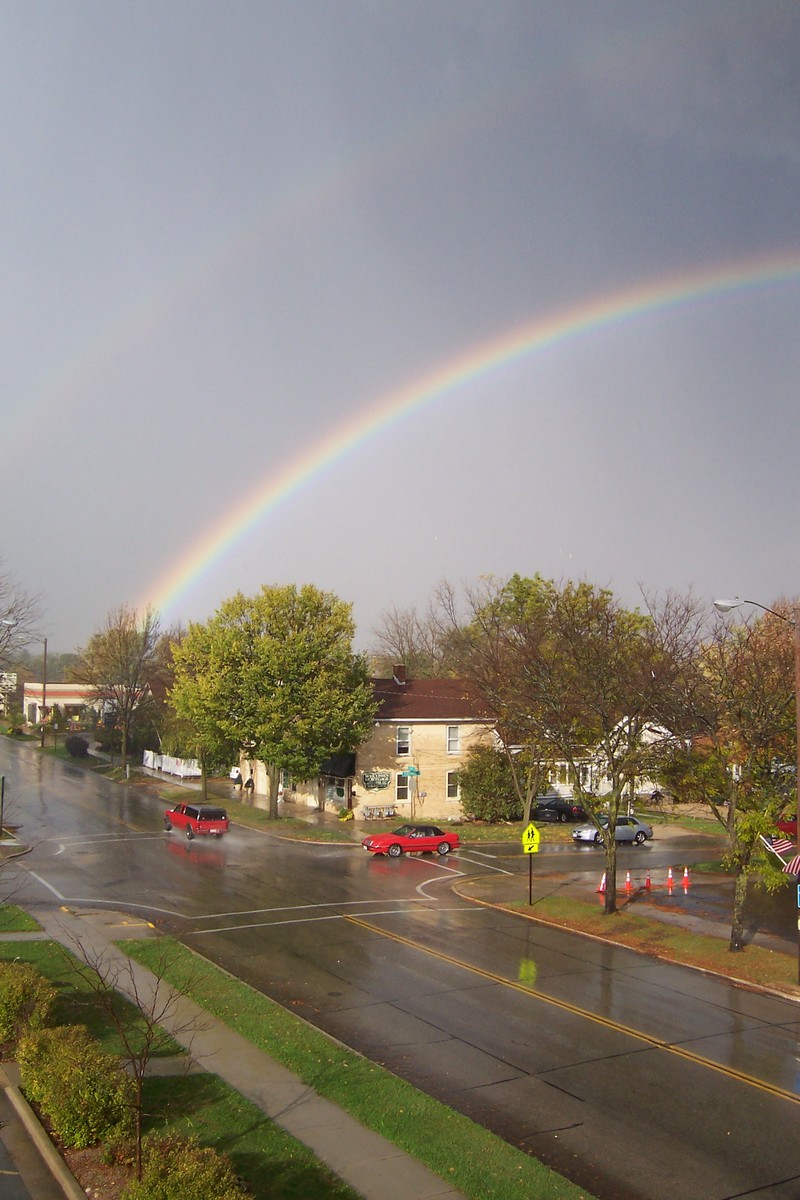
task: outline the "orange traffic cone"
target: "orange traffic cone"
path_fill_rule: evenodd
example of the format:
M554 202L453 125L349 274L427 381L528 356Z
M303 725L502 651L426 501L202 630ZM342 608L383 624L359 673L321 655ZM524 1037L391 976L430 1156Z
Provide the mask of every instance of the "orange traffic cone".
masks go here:
M649 892L651 889L651 878L649 868L646 873L645 890Z
M631 875L629 869L626 874L626 881L625 888L626 892L630 892L632 890Z
M672 890L674 884L673 871L672 866L668 870L668 876L667 883L668 889Z
M596 892L601 894L605 893L606 889L606 873L604 872L602 876L601 880Z
M683 876L682 885L684 889L688 888L690 883L688 870L688 866L685 866Z

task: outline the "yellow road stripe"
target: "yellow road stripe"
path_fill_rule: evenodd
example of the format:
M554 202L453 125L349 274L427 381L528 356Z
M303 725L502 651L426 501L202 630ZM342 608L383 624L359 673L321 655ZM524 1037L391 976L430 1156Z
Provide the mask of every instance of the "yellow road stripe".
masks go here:
M640 1031L568 1002L532 989L524 984L505 977L371 924L359 917L346 915L344 919L367 930L416 950L421 951L449 964L469 971L485 979L520 992L526 995L576 1016L589 1020L610 1030L638 1039L652 1048L659 1049L715 1071L780 1098L800 1104L800 1096L738 1070L715 1062L693 1051Z

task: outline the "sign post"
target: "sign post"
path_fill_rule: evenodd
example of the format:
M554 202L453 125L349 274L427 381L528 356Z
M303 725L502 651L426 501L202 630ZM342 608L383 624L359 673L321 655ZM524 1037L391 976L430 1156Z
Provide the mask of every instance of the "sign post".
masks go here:
M418 794L418 780L421 773L418 767L412 764L406 767L399 775L409 778L410 812L412 820L416 818L416 802Z
M532 906L532 867L533 855L538 853L541 835L537 826L531 821L522 834L522 844L524 853L528 855L529 869L529 906Z

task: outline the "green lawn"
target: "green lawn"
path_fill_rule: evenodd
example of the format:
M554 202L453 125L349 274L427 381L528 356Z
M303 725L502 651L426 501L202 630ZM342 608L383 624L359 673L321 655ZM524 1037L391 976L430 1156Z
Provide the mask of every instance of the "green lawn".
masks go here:
M58 944L50 941L14 942L0 940L0 960L7 961L21 960L30 963L55 985L58 995L52 1023L56 1025L83 1024L100 1043L103 1050L116 1055L124 1053L118 1035L101 1005L96 994L77 970L77 960ZM115 1003L117 1012L133 1035L143 1024L134 1007L120 995ZM165 1037L155 1053L155 1057L182 1053L181 1047ZM8 924L7 910L0 908L3 932L18 931L24 921Z
M288 1135L266 1117L260 1110L213 1074L146 1079L144 1094L145 1107L150 1115L146 1120L145 1133L155 1133L161 1136L177 1133L197 1137L201 1143L229 1156L236 1171L245 1181L254 1197L272 1200L358 1200L357 1194L322 1165L308 1148Z

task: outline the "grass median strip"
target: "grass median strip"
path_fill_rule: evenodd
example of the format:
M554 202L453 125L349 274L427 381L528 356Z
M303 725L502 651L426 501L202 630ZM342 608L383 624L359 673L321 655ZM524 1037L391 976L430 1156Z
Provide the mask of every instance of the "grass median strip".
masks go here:
M512 1197L535 1196L539 1200L592 1200L589 1194L450 1108L336 1042L246 984L231 977L176 942L170 948L167 981L295 1074L306 1084L417 1159L472 1200L508 1200ZM120 948L146 967L164 962L157 940L119 942Z
M679 925L668 924L649 914L646 908L639 910L622 902L618 913L607 915L592 902L562 896L549 896L537 901L532 908L525 901L512 901L501 904L507 910L610 941L668 961L704 969L720 975L766 987L797 989L797 962L795 956L752 944L736 954L728 950L728 939L690 931Z

